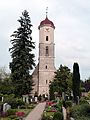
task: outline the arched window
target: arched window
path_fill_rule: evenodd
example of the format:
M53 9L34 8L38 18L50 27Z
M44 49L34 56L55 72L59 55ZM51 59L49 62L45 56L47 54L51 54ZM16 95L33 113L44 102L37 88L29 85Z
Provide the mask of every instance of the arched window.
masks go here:
M46 36L46 41L48 41L48 36Z
M49 55L48 48L48 46L46 46L46 55Z

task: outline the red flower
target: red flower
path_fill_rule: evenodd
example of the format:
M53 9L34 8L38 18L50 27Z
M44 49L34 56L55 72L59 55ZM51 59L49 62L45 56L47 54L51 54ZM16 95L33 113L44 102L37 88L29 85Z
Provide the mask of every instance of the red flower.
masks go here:
M26 114L23 112L16 112L16 116L21 117L22 117Z
M54 102L50 101L46 103L47 105L51 106L56 103L54 103Z
M52 110L49 112L57 112L57 110Z

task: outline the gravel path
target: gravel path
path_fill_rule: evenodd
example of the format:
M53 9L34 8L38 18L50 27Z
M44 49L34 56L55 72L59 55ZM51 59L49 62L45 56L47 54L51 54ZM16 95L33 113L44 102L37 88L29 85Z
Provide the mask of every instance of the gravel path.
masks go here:
M26 120L41 120L41 116L45 108L46 102L42 102L44 103L39 103L29 114L25 119Z

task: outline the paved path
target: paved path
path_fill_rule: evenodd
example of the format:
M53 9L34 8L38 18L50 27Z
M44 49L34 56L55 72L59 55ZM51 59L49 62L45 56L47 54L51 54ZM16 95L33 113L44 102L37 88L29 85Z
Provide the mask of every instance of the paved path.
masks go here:
M26 120L40 120L41 118L41 116L45 108L46 102L42 102L44 103L39 103L29 114L25 119Z

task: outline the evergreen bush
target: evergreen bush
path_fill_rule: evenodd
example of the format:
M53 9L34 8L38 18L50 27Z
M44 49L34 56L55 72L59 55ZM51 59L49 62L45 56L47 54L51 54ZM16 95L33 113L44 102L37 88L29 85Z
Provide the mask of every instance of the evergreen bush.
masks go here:
M14 114L18 111L15 109L11 109L7 110L7 112L8 116L12 115L16 115Z
M55 112L53 118L53 120L63 120L63 114L60 112Z
M41 120L51 120L53 119L49 116L45 116L44 113Z
M66 105L66 107L72 107L72 101L65 101Z
M82 104L80 105L74 106L71 110L71 115L74 119L79 120L90 120L90 105L88 104Z
M88 104L87 100L83 97L82 97L79 102L79 104Z

